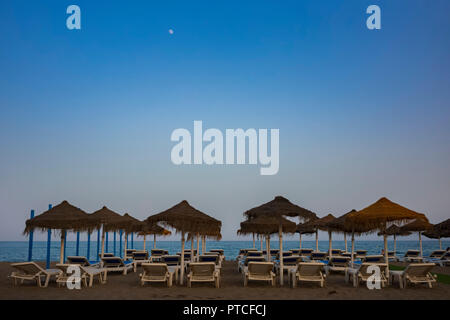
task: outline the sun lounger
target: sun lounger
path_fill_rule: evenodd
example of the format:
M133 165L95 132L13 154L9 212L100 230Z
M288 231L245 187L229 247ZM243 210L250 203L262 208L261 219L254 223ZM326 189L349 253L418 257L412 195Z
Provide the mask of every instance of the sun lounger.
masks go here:
M200 255L199 257L199 261L197 262L210 262L214 263L217 267L220 267L221 263L220 257L217 255Z
M99 266L99 264L101 263L97 262L88 261L86 257L82 256L68 256L67 259L67 264L72 264L84 266L89 266L94 267Z
M129 260L133 259L133 253L137 250L135 249L126 249L125 254L124 260L125 258L125 260Z
M102 268L106 269L107 272L121 272L125 275L127 274L128 270L129 270L133 269L133 265L132 261L125 261L123 260L119 257L104 257L106 258L102 258Z
M283 258L283 272L287 271L289 273L292 269L296 269L299 262L302 261L302 257L298 256L287 256ZM280 264L278 260L275 264L275 272L278 276L281 273Z
M104 252L103 257L113 257L116 256L112 253L105 253ZM101 259L101 254L99 254L99 258Z
M447 251L445 250L435 250L426 258L429 259L440 259L445 255Z
M346 283L350 280L352 281L354 287L358 287L360 282L367 282L370 278L370 277L374 275L373 271L369 272L368 270L370 266L376 266L380 268L380 279L379 279L381 287L385 287L388 281L386 277L386 272L388 265L384 263L372 263L364 262L357 268L351 268L347 269L346 274Z
M392 261L397 262L401 260L397 257L395 252L393 251L388 251L388 257L389 261Z
M237 255L236 260L240 260L246 255L248 251L257 251L257 249L255 248L252 248L248 249L240 249L239 252L238 257Z
M344 257L340 256L341 257L331 257L328 262L328 263L324 268L327 275L331 272L345 272L349 266L350 260L348 257Z
M324 269L324 264L320 262L299 262L296 270L290 272L290 281L293 288L297 287L297 283L302 281L305 282L317 282L320 284L320 288L324 286L326 276L323 271Z
M264 262L266 261L264 257L262 256L255 256L253 257L247 257L243 260L239 261L238 266L238 271L241 272L245 272L250 262Z
M327 256L327 253L325 252L312 252L310 256L310 259L314 261L315 260L325 260Z
M283 257L287 257L292 256L292 252L290 251L284 251L283 253ZM280 255L278 252L276 255L276 260L279 260L280 259Z
M418 250L407 250L407 251L404 256L403 259L404 262L422 262L423 260L422 256L421 258L420 255L420 251Z
M249 280L256 281L269 281L273 287L275 285L275 280L276 276L274 272L272 271L274 266L273 262L259 262L253 261L248 263L248 267L244 274L244 286L247 286Z
M190 289L192 282L213 282L218 289L220 285L220 271L216 269L216 264L213 262L198 262L196 263L191 263L189 266L190 271L187 277L187 285Z
M389 271L390 279L390 283L394 283L395 277L399 282L401 289L406 288L408 283L414 284L419 283L423 283L427 284L432 289L432 283L436 282L436 278L431 273L431 271L436 264L430 263L412 263L407 266L405 270L401 271Z
M355 252L357 260L358 259L363 259L367 254L367 250L356 250Z
M151 249L151 256L161 256L165 254L165 250L161 249Z
M141 286L144 286L146 282L166 282L168 287L172 287L173 275L174 272L170 272L169 267L164 263L142 263L142 267L143 273L139 274Z
M135 273L137 271L137 267L143 263L146 262L150 262L149 257L148 251L137 251L137 250L132 253L133 266L134 270Z
M63 284L67 284L68 280L76 274L72 273L68 273L68 268L71 266L79 266L80 270L79 271L80 276L79 281L87 286L92 287L95 276L98 276L99 282L102 284L106 282L106 270L102 268L91 267L89 266L84 266L73 264L57 264L56 267L62 271L57 277L56 281L59 286ZM87 281L89 278L89 284Z
M57 269L44 269L34 262L24 262L20 263L14 263L10 265L17 271L13 271L9 277L13 280L14 285L17 285L17 280L20 280L21 285L25 280L30 280L35 281L39 287L47 287L52 276L55 277L61 273L61 270ZM43 285L40 279L45 278Z
M362 263L385 263L385 257L382 255L368 255L361 259Z
M342 250L340 249L333 249L331 250L332 252L332 256L340 256L342 252Z
M442 258L432 259L431 258L425 259L425 262L430 263L434 263L442 267L449 266L450 264L450 251L446 251L441 257Z
M305 248L303 248L299 250L299 256L309 257L313 251L313 249Z

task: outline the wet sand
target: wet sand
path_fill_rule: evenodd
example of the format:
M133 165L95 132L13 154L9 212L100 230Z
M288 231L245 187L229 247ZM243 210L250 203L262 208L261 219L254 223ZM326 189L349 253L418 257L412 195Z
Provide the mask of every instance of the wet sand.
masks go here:
M243 277L237 270L237 264L233 261L225 261L222 272L221 288L215 289L212 284L193 284L192 288L178 285L168 288L161 284L154 284L141 287L139 281L140 268L136 273L131 272L125 276L119 273L109 273L107 284L100 284L96 281L91 289L83 287L79 290L70 290L64 287L58 288L55 282L51 282L48 288L40 288L30 282L14 287L8 276L12 270L8 262L0 262L0 299L112 299L116 300L137 299L201 299L205 300L212 299L239 299L264 300L281 299L285 300L294 299L335 299L339 300L360 299L399 299L403 300L420 299L450 299L450 285L437 283L430 289L421 285L400 290L396 282L393 286L377 290L370 290L363 285L357 288L345 283L343 274L333 274L328 277L326 287L321 289L317 284L302 284L294 290L287 285L287 276L285 276L286 283L284 287L272 287L266 284L251 281L248 288L243 286ZM440 273L450 274L448 267L435 270Z

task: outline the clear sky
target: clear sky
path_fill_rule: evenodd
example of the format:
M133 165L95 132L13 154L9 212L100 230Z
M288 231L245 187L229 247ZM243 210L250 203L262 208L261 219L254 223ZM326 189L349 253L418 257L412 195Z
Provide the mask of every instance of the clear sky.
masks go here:
M141 219L168 208L184 199L202 211L222 220L224 240L241 239L235 236L244 211L281 195L321 216L331 213L340 215L354 208L360 210L383 196L426 215L434 224L450 217L450 49L450 1L380 1L376 0L294 1L13 1L3 0L0 6L0 240L21 240L25 222L31 208L40 214L48 205L67 200L90 213L105 205L121 213L127 212ZM177 128L193 129L193 120L202 120L204 128L280 128L280 170L276 176L260 176L258 166L174 166L170 160L171 132ZM366 9L371 3L381 6L382 30L366 29ZM66 29L66 9L72 3L81 7L82 30Z

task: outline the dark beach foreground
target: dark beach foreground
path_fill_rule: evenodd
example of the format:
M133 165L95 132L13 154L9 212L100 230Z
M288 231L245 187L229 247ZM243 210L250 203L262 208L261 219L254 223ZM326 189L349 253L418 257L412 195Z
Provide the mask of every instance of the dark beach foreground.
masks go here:
M8 276L12 270L8 262L0 262L0 299L64 299L68 300L79 299L110 299L115 300L138 299L184 299L195 300L224 299L228 300L245 299L253 300L327 299L347 300L356 299L384 299L388 300L399 299L413 300L418 299L450 299L450 285L442 283L436 283L431 290L424 286L409 287L403 290L399 289L397 283L392 286L378 290L370 290L363 285L357 288L345 283L343 275L333 274L329 277L325 288L321 288L314 284L306 284L294 289L290 288L287 284L283 287L274 287L261 283L250 283L248 287L244 287L242 276L237 270L237 264L233 261L225 261L222 272L221 288L215 289L212 284L194 284L192 288L178 285L168 288L163 285L148 285L142 288L139 283L139 268L137 273L131 272L125 276L118 273L110 273L106 285L95 282L92 288L83 288L79 290L70 290L64 287L58 288L55 282L51 282L48 288L40 288L30 282L14 287ZM450 268L437 268L433 271L442 274L450 274Z

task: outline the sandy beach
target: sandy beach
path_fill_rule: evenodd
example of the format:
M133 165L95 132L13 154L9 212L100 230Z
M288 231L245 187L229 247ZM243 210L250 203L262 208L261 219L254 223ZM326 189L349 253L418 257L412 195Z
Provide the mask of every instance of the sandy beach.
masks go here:
M379 290L369 290L364 286L355 288L344 282L344 276L340 274L333 274L328 277L326 287L322 289L313 284L306 284L293 289L288 286L282 287L271 287L265 284L251 282L247 288L243 286L242 276L237 270L236 261L225 261L223 266L221 287L217 289L210 284L194 284L192 288L178 285L168 288L162 285L156 285L141 287L139 283L139 268L137 273L132 272L125 276L118 273L110 273L106 284L101 285L96 282L92 288L83 288L79 290L69 290L64 287L58 288L55 282L51 282L48 288L39 288L30 282L23 285L14 287L8 276L12 270L8 262L0 262L0 299L44 299L64 299L68 300L79 299L108 299L116 300L139 299L185 299L194 300L225 299L276 300L281 299L285 300L296 299L334 299L338 300L361 299L385 299L389 300L398 299L403 300L426 299L450 300L450 284L436 283L431 290L423 286L409 287L403 290L398 289L398 284ZM432 271L450 275L450 268L437 268Z

